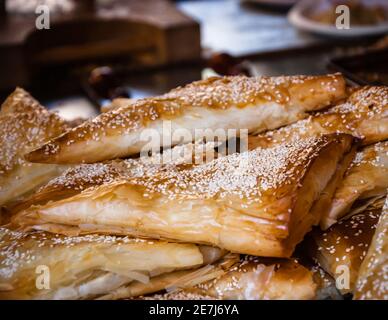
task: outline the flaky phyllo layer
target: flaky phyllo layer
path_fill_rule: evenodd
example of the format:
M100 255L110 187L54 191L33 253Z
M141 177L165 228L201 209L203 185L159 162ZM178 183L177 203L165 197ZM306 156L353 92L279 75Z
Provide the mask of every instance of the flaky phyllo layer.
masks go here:
M334 194L330 205L325 208L322 213L323 217L322 222L322 226L326 228L333 224L351 210L353 204L358 200L372 200L377 197L381 197L386 194L388 186L388 141L384 141L361 149L356 155L346 172L343 179L339 184Z
M311 207L334 175L338 165L351 148L353 137L346 135L327 135L280 145L273 148L262 149L221 157L203 165L193 166L188 165L152 168L152 174L147 173L148 167L144 166L142 175L126 179L114 179L109 182L89 188L80 193L61 200L33 206L16 214L11 223L21 229L39 229L68 234L81 234L98 232L130 235L214 245L234 252L276 257L288 257L310 228L320 220L319 213L310 214Z
M140 296L145 299L170 300L212 300L216 299L235 300L272 300L276 299L283 300L314 299L319 289L318 281L314 280L314 273L294 259L269 259L250 256L241 256L234 254L228 254L213 265L204 267L194 271L190 270L178 271L165 274L152 278L148 284L135 283L121 287L109 294L101 297L101 299L115 299L132 298ZM155 292L159 292L155 295L150 295Z
M360 268L355 290L355 299L366 300L388 300L388 254L388 236L387 232L388 228L388 197L387 197L380 217L376 227L376 230L366 256Z
M136 282L147 284L151 278L167 272L197 267L216 261L224 254L220 249L189 244L170 243L163 241L155 241L103 235L90 235L70 237L36 231L28 234L9 230L5 228L0 228L0 298L13 299L73 299L98 297L129 283Z

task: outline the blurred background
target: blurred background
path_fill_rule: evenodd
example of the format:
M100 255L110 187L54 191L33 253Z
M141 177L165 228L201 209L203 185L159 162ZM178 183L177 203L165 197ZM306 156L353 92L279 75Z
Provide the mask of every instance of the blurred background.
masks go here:
M85 118L94 116L114 98L123 97L136 99L148 96L161 94L177 86L214 75L232 75L243 74L252 76L267 75L317 74L338 71L343 72L353 84L388 84L388 0L184 0L180 1L152 0L0 0L0 95L2 99L17 86L24 87L49 108L58 110L60 114L69 120L80 117ZM348 12L338 11L339 5L346 5Z

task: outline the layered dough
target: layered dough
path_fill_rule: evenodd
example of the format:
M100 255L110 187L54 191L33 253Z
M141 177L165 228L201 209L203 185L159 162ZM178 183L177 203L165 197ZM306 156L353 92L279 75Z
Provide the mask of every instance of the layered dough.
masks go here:
M181 270L163 274L154 277L147 283L142 283L138 281L135 281L127 285L124 285L109 293L109 294L98 297L99 300L111 300L135 298L139 298L156 293L179 291L186 288L191 288L223 276L234 266L240 262L240 255L238 254L228 253L220 259L214 262L195 269Z
M119 179L94 188L90 188L75 196L41 205L33 206L16 214L12 221L12 225L22 229L39 229L68 234L91 233L95 232L122 234L214 245L233 252L272 257L289 257L296 246L314 224L318 223L321 216L310 214L310 209L335 173L338 165L351 149L353 140L352 136L335 134L296 141L266 149L262 149L221 157L203 165L193 166L187 165L153 168L147 173L146 165L142 175L128 179Z
M349 167L343 179L339 184L329 205L322 209L322 215L321 228L326 229L335 223L335 222L348 213L354 203L358 200L365 200L383 196L387 193L388 185L388 141L386 141L366 147L358 152L354 160Z
M376 230L367 254L361 266L355 288L354 298L358 300L388 300L388 232L387 234L388 226L388 198L387 198L382 212L377 225Z
M213 263L225 254L222 250L216 248L187 244L183 244L102 235L90 235L78 237L69 237L42 232L22 233L0 227L0 299L80 299L91 298L105 295L125 284L135 281L145 284L149 282L151 277L156 277L166 272L188 269Z
M380 200L371 204L363 211L350 215L350 217L342 220L325 231L316 229L312 234L311 239L308 243L310 256L328 273L337 280L337 287L343 294L353 292L354 290L360 267L367 253L378 222L381 214L382 206L382 201Z
M266 261L257 257L247 256L242 261L235 265L224 275L218 277L214 280L203 283L191 288L186 288L184 292L198 295L207 296L216 299L239 300L301 300L314 299L316 295L317 286L314 281L312 272L297 262L293 260Z
M316 298L319 287L313 272L294 259L266 259L250 256L237 257L238 255L229 254L216 263L194 270L179 271L165 274L154 278L147 284L136 282L123 286L109 294L101 297L100 299L121 299L136 298L164 300L215 300L299 300ZM157 295L151 295L157 291Z
M277 130L267 132L257 136L249 137L249 149L253 149L259 147L268 147L276 144L308 137L321 134L325 134L339 132L351 134L356 137L362 139L362 143L366 145L381 141L388 139L388 87L363 87L354 92L344 103L335 106L325 111L316 113L306 118L288 126L283 127Z
M194 141L206 135L207 139L227 139L226 133L228 129L237 130L237 136L242 128L253 134L292 123L307 116L306 112L321 109L346 97L346 88L344 78L339 74L320 76L298 76L270 78L266 77L250 78L241 76L217 78L217 77L195 82L184 87L175 89L164 95L158 97L129 101L118 109L104 113L92 120L86 122L44 145L26 156L29 161L44 163L91 163L133 155L142 152Z
M31 192L65 170L65 166L27 163L24 158L24 154L43 144L52 138L64 132L68 127L66 123L55 114L48 111L43 107L25 91L23 89L17 88L6 100L1 107L0 116L0 206L10 203Z

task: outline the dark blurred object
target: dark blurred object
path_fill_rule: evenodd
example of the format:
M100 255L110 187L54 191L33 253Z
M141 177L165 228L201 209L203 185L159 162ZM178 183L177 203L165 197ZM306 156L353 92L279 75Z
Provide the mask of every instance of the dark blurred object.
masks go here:
M226 53L216 53L211 56L207 61L207 66L213 70L218 74L223 75L243 75L252 76L248 67L247 67L242 59L236 58Z
M113 71L113 69L107 66L106 66L93 69L88 78L87 83L84 87L87 91L89 97L91 97L92 101L100 106L100 101L107 100L112 100L116 98L130 98L130 94L125 88L121 87L121 80L119 76Z
M0 17L3 17L5 14L6 13L5 0L0 0Z
M44 70L62 65L69 66L95 61L101 64L101 60L120 59L137 68L177 63L199 59L201 53L199 25L195 21L179 11L174 4L166 0L126 0L84 1L66 0L66 7L63 1L58 10L50 11L50 29L37 30L35 26L36 14L27 10L28 4L35 0L26 0L19 10L15 3L21 2L13 0L13 6L6 6L12 8L0 22L0 69L2 70L0 78L0 89L12 88L17 85L25 86L31 83L34 76Z
M371 48L374 49L381 49L388 48L388 35L384 37L375 43Z
M239 0L243 3L259 5L263 6L267 8L282 9L288 9L299 1L300 0Z
M130 92L123 87L119 87L121 86L114 88L110 91L109 95L109 99L112 100L119 98L129 98L131 97Z
M136 99L163 94L175 87L185 85L194 81L200 80L204 70L210 69L214 72L220 75L243 75L252 76L252 65L246 60L240 59L225 53L212 54L208 59L192 64L156 68L144 71L138 71L129 69L124 66L106 66L96 67L89 72L86 77L82 77L82 88L94 105L102 109L114 99L119 98L131 98Z
M85 76L81 76L81 87L89 99L99 110L108 104L115 98L125 98L138 99L153 96L157 96L163 94L176 87L188 84L194 81L201 79L201 72L204 66L203 62L199 61L194 63L158 67L145 70L134 70L121 65L96 67Z
M329 69L341 72L349 79L360 85L388 85L388 41L386 37L368 49L364 50L364 52L356 54L343 56L332 59L329 64Z

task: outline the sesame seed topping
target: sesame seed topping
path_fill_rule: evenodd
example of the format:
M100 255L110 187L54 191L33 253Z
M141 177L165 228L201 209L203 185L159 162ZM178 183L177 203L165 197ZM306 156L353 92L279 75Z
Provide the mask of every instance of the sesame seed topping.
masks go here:
M47 110L42 106L25 91L23 89L17 88L7 99L2 105L0 115L0 143L1 147L0 158L0 177L5 175L19 165L26 166L31 165L24 160L24 154L41 145L50 139L60 134L66 130L67 126L59 116Z
M292 189L299 185L299 181L303 176L312 160L318 155L319 151L329 143L331 138L324 136L310 138L279 145L272 148L255 150L222 157L203 165L186 168L175 166L167 169L163 168L157 173L139 175L130 180L131 184L144 187L144 195L152 195L157 193L166 195L169 199L196 198L210 198L216 196L222 198L228 195L235 195L250 202L258 201L263 193L273 193L282 186L287 186ZM146 173L149 168L145 167Z

